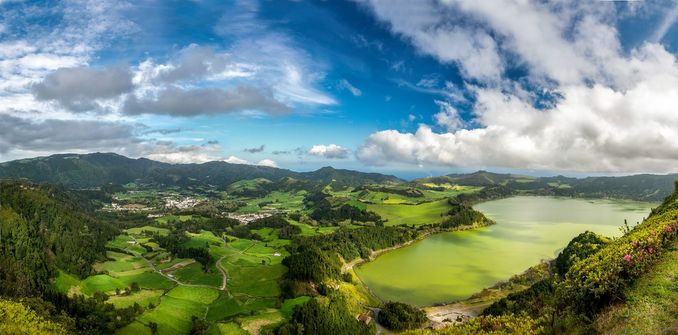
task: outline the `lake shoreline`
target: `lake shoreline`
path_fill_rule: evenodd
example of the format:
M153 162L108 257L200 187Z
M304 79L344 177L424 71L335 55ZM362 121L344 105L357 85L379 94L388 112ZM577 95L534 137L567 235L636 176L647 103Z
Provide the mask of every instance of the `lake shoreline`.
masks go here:
M649 208L654 207L655 203L641 202L625 199L618 199L598 198L586 200L582 198L574 197L543 196L535 195L513 195L508 197L499 199L493 199L477 203L474 208L480 204L496 201L504 201L508 199L517 198L518 202L520 197L531 198L540 201L546 201L553 200L562 201L578 200L582 202L572 204L576 206L588 206L587 209L599 210L599 207L591 207L601 205L610 208L615 215L610 216L607 220L597 220L596 218L587 216L585 220L583 220L585 224L592 224L600 230L604 230L603 234L613 235L617 227L621 224L623 220L619 220L619 215L629 217L630 221L635 222L634 215L640 218L638 211L642 212L644 218L646 216L645 211L645 207ZM363 277L357 274L358 269L379 259L384 255L407 246L411 246L417 242L423 241L444 232L448 232L476 230L487 225L475 225L463 227L462 229L431 231L425 233L415 239L399 245L388 248L373 251L369 258L365 259L357 259L344 264L343 271L354 270L360 284L364 286L370 294L380 301L388 300L401 301L408 301L403 296L402 299L390 297L390 299L382 293L381 297L372 290ZM441 302L414 304L421 306L426 309L430 309L434 310L439 309L444 306L449 309L454 306L459 307L463 307L463 311L468 312L468 308L469 298L489 288L495 287L520 272L538 263L540 259L550 259L554 257L554 250L561 250L562 248L551 249L547 246L556 245L553 243L561 244L566 241L554 241L549 240L541 241L542 245L541 249L536 248L532 255L540 257L536 258L534 263L527 263L526 259L520 270L513 272L514 275L509 274L501 280L494 281L494 284L486 284L485 289L481 288L468 295L464 298L448 300L448 302ZM536 220L542 224L546 223L547 227L552 221L555 222L562 219L556 218L548 218L549 213L544 220L544 216L549 210L544 211L538 208L525 208L511 204L511 210L531 213L532 212L543 212L542 217L530 218L525 222L530 222L530 220ZM561 226L563 223L568 231L552 231L548 234L558 236L568 236L567 240L570 239L569 235L576 236L572 230L575 227L582 230L590 229L582 226L573 226L569 223L576 223L578 222L562 221ZM527 231L531 233L534 228L529 226L515 227L515 222L501 225L503 230L508 230L512 233L523 234ZM571 207L568 207L562 211L568 214L574 212L575 214L579 212ZM384 276L389 276L396 278L401 275L395 274L388 272L384 272ZM419 267L424 266L428 269L432 267L435 268L439 266L435 265L429 265L423 264ZM414 273L423 274L427 272L417 271L417 267L415 264ZM626 207L631 204L634 208L624 210L619 207ZM474 264L482 264L482 262L477 256ZM471 251L474 255L476 250L483 252L474 246ZM529 253L531 250L521 249L520 244L516 250L522 250ZM407 284L400 286L403 290L407 290ZM475 305L476 310L472 310L473 313L477 313L477 309L483 309ZM496 223L506 223L504 219L500 219ZM416 291L413 287L409 291L416 295ZM448 254L450 250L444 249L439 250ZM557 202L556 205L567 205L567 202L563 203ZM453 265L448 264L440 265L447 268ZM408 266L405 264L399 264L398 267ZM479 210L485 214L489 213L483 210ZM544 247L545 244L547 251L542 250ZM521 262L515 264L521 267ZM394 270L396 274L401 270ZM426 300L426 298L420 298L419 300ZM503 263L497 263L497 265L503 265ZM502 272L507 272L506 268ZM523 220L519 217L518 221ZM487 215L492 219L494 217ZM462 313L465 314L473 314L471 313ZM525 236L529 241L529 237ZM530 203L533 200L529 199ZM401 283L404 281L401 278ZM606 223L599 223L601 222L608 222ZM485 236L487 233L483 233ZM419 257L425 257L423 255ZM461 237L465 239L466 237Z
M489 224L480 224L476 223L472 225L460 227L456 227L451 229L437 229L428 231L409 241L391 247L375 250L373 250L368 258L357 258L347 263L343 258L340 258L343 264L341 269L341 273L352 272L358 282L375 300L383 303L385 301L374 292L354 270L364 264L375 261L380 256L392 251L406 247L423 240L431 236L443 233L472 230L496 224L496 222L490 219Z

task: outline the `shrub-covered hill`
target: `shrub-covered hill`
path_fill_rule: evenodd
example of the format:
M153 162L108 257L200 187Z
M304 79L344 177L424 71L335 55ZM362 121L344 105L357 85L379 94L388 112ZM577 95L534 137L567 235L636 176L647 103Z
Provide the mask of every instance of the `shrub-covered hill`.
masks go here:
M678 333L678 244L678 182L676 189L644 222L629 230L620 238L611 240L588 232L583 233L571 241L554 263L553 276L538 282L525 290L510 294L484 310L483 315L464 324L438 330L416 330L412 334L502 334L506 333L527 334L671 334Z

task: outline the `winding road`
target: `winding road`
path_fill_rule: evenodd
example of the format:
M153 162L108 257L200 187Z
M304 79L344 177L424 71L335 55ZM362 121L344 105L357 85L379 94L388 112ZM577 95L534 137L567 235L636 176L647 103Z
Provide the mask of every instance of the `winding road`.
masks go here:
M227 291L227 275L226 270L222 268L220 264L221 260L227 256L227 255L222 256L216 263L216 266L222 275L222 287L217 287L209 285L191 284L180 281L172 276L165 273L157 268L149 259L145 258L142 254L127 250L127 251L133 255L141 258L156 272L162 276L174 282L178 285L182 286L193 287L212 288L221 290L227 292L230 297L230 292ZM139 245L141 245L133 235L128 235ZM225 241L224 244L225 247Z

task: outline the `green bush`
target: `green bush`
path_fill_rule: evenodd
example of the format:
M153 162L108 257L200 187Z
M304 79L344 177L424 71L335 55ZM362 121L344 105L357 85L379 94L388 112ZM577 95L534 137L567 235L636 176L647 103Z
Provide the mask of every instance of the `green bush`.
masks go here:
M624 291L629 284L644 273L658 259L664 254L666 248L675 237L678 226L676 219L676 203L674 194L665 204L653 212L651 216L628 233L591 256L575 263L566 274L558 289L558 295L562 304L568 306L585 315L591 316L613 301L621 301L624 296Z
M374 331L373 327L367 325L357 320L351 313L348 308L348 303L345 298L339 295L334 295L328 299L320 299L316 298L310 300L306 303L297 307L290 322L283 325L277 330L277 335L290 335L294 334L299 335L305 334L312 335L351 335L372 334Z
M406 335L431 335L435 334L442 335L493 335L516 334L524 335L539 334L543 333L543 328L539 326L536 320L524 315L519 316L512 314L507 315L495 316L481 316L470 320L464 323L437 330L422 330L407 332Z
M609 239L589 231L582 233L570 241L567 246L558 256L555 261L556 272L561 275L564 275L570 268L576 262L587 258L595 253L611 241Z
M379 313L378 320L380 324L389 329L399 331L418 328L426 322L427 320L426 314L421 310L413 306L404 303L396 302L387 302Z

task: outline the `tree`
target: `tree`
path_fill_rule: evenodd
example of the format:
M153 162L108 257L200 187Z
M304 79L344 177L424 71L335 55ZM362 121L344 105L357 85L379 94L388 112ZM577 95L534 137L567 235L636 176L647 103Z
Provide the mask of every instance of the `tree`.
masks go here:
M392 330L400 331L410 329L418 328L425 323L427 319L425 313L421 310L413 306L399 302L388 302L380 312L378 318L379 323L383 325L383 326Z
M149 322L148 326L153 334L157 334L158 328L158 324L155 322Z
M192 319L192 328L190 332L191 335L199 335L206 334L209 328L209 324L206 321L195 316L193 316Z
M23 334L63 335L68 334L63 325L50 321L36 314L36 312L25 306L21 303L4 300L0 300L0 334L18 335Z

